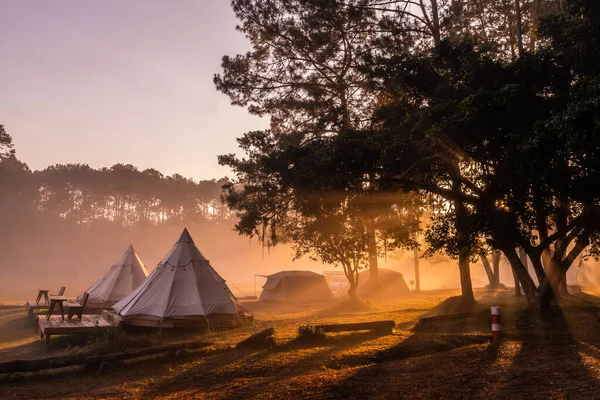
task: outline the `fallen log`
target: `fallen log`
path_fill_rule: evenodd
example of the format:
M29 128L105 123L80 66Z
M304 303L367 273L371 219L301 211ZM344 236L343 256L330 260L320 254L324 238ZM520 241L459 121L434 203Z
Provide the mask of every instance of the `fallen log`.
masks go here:
M119 361L120 360L144 356L161 353L187 349L185 350L203 348L212 344L208 342L191 342L185 343L173 344L128 350L123 352L89 356L85 358L85 365L87 366L98 365L103 362Z
M244 347L253 347L259 345L271 344L272 340L268 340L275 334L275 329L271 327L257 333L251 335L247 338L239 342L236 346L237 348Z
M362 322L358 323L332 324L322 325L316 325L314 328L315 331L321 331L325 333L330 332L358 331L363 330L392 330L395 326L395 322L392 320L385 320L383 321ZM300 327L299 331L300 335L302 332Z
M480 317L489 316L491 312L487 309L482 310L470 312L457 313L438 315L439 316L425 317L420 319L419 322L423 324L427 324L432 323L453 321L473 317Z
M47 369L61 368L76 365L85 365L87 366L99 364L103 362L120 360L185 349L196 349L209 346L212 343L204 342L189 342L185 343L180 343L129 350L124 352L103 354L92 353L88 353L66 356L53 357L41 359L29 360L18 360L0 363L0 374L8 373L27 372L34 372Z

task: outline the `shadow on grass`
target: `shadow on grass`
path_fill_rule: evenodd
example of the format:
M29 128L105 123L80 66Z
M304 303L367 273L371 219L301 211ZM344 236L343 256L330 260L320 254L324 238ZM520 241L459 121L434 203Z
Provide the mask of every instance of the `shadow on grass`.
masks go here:
M375 360L371 355L350 355L346 357L333 357L340 352L359 347L362 343L388 335L375 332L356 332L354 333L328 336L325 340L310 342L292 340L270 349L258 351L232 349L219 357L201 362L167 379L163 379L148 387L143 395L150 396L160 393L171 393L191 390L206 393L217 393L235 398L246 398L251 396L253 390L264 391L265 385L296 377L302 377L309 371L317 371L327 367L368 364Z
M522 342L522 346L514 361L506 371L507 377L505 385L499 389L500 396L521 396L531 398L597 398L600 387L600 381L592 375L589 367L585 365L579 353L579 349L591 349L577 341L573 335L585 334L584 330L596 328L588 325L576 327L565 318L565 312L557 307L542 314L537 310L523 310L517 317L517 326L526 327L530 330L519 335ZM580 318L589 313L594 308L588 309L582 307L577 311ZM593 357L598 362L598 353L594 352Z
M490 343L485 347L469 345L485 344L488 335L415 335L383 353L378 363L361 369L338 384L331 386L324 397L357 399L362 398L435 398L456 399L522 398L535 399L558 398L597 398L600 391L600 382L594 372L600 365L600 350L580 343L574 338L574 326L565 319L562 309L555 309L549 314L542 315L536 310L524 310L516 315L515 322L520 329L500 344ZM581 354L589 358L584 363ZM416 358L429 355L436 356Z
M499 347L497 343L489 343L489 335L423 334L415 334L392 348L381 353L376 364L361 369L337 384L331 386L324 394L323 398L341 398L352 399L375 398L453 398L452 390L461 390L464 381L469 381L471 393L476 393L486 384L486 380L474 380L479 371L488 369L498 357ZM477 354L479 361L477 367L463 368L457 373L456 362L457 357L464 363L464 354ZM473 398L465 393L455 398ZM453 372L458 374L458 379L454 379ZM483 352L478 344L484 346Z

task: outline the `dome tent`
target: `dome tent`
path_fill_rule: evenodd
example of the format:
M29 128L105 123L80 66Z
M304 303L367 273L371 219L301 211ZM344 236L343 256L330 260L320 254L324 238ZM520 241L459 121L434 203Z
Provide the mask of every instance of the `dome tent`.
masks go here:
M95 306L100 308L110 306L128 295L143 282L148 275L148 272L144 264L136 253L131 243L125 252L117 262L99 279L85 291L89 294L88 303L91 307Z
M136 290L113 306L124 322L133 325L169 327L187 327L223 325L232 325L249 317L227 286L226 282L212 267L209 262L196 247L188 231L185 228L180 238L156 268Z
M260 300L275 301L281 301L312 302L325 301L333 299L333 295L326 281L324 276L310 271L283 271L266 276L267 280L260 295Z
M368 269L359 273L359 284L357 290L358 296L367 297L373 296L380 297L395 298L407 296L411 292L401 273L393 270L383 268L379 268L378 271L379 290L376 292L372 282L370 282Z

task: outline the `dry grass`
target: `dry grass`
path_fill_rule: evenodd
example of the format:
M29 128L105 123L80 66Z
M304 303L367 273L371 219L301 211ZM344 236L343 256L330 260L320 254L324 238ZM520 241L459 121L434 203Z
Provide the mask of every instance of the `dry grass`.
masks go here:
M413 333L410 329L419 317L432 314L442 302L456 291L426 292L402 301L370 304L354 312L332 304L292 306L268 305L258 302L245 303L255 313L256 323L230 331L207 333L163 332L160 341L209 340L214 346L179 356L167 355L117 363L101 373L74 368L39 373L0 377L0 398L44 399L81 398L107 399L268 398L584 398L597 398L600 387L600 331L597 319L600 302L596 298L581 296L565 305L564 311L542 318L536 311L525 311L523 301L514 299L509 292L478 292L477 297L482 306L499 305L503 306L507 337L501 344L489 343L489 334L471 329L465 320L462 333ZM398 327L390 334L359 332L327 335L327 340L308 343L296 340L298 326L309 324L380 320L393 318ZM31 356L44 356L49 353L33 335L33 329L10 333L21 314L0 315L0 359L16 358L26 348ZM264 349L234 349L234 345L251 334L272 326L276 329L276 346ZM64 337L57 341L50 353L63 352L67 343L83 339Z

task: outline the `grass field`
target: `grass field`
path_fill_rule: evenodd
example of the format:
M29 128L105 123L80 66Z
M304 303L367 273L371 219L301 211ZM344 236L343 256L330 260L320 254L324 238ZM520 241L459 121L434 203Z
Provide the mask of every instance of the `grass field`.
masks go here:
M454 291L424 292L401 301L372 303L360 310L352 312L334 304L298 306L267 306L259 301L244 303L256 315L253 325L233 330L201 334L163 331L159 338L154 331L142 333L127 333L126 339L164 343L185 340L206 340L213 343L212 347L177 355L172 354L114 363L100 371L74 367L38 373L0 376L0 399L59 399L68 398L113 399L262 398L375 399L483 398L554 398L559 399L600 398L600 299L580 293L549 317L541 318L538 311L526 310L524 300L514 298L510 291L490 292L479 290L475 296L483 306L498 305L503 307L506 337L500 344L490 343L486 325L462 321L427 332L414 333L411 329L420 317L436 313L445 299L458 293ZM27 320L22 309L0 309L0 361L65 354L90 349L89 337L53 337L51 347L46 349ZM398 327L391 333L359 332L327 335L325 340L308 342L297 339L297 327L307 324L369 321L393 318ZM276 329L276 344L272 348L252 349L234 349L234 345L249 335L271 326Z

